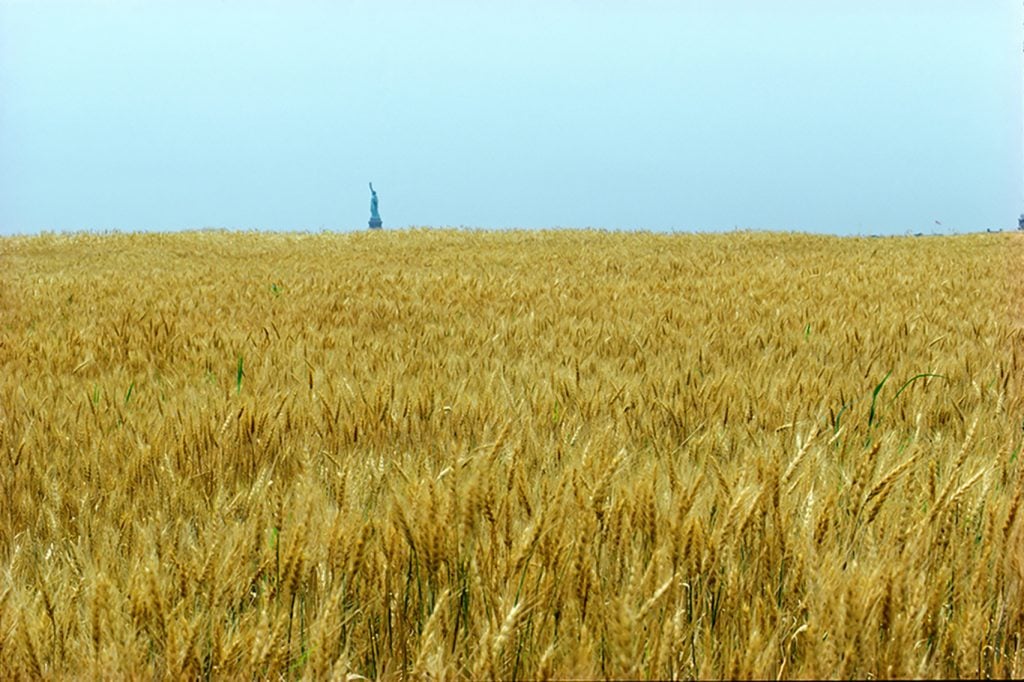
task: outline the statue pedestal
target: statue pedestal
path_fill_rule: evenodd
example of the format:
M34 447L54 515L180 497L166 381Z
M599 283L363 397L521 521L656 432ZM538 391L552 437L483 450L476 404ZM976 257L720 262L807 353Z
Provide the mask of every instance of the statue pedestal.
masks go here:
M382 220L379 218L371 218L368 224L370 229L382 229Z

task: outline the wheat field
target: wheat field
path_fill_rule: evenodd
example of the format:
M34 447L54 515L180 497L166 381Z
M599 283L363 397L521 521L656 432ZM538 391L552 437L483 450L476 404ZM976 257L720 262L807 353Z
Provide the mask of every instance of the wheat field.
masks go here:
M51 234L0 239L0 678L416 679L1024 677L1024 469L1021 464L1024 238L1009 234L873 239L740 232L714 235L541 231L409 230L358 234L284 234L201 231L172 234Z

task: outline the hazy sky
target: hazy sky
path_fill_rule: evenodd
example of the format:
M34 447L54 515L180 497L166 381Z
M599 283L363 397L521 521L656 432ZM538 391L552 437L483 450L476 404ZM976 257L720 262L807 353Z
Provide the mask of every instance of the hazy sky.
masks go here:
M207 226L285 230L364 230L369 216L368 180L375 182L385 227L424 226L535 227L550 226L691 231L742 228L848 233L948 232L1013 226L1024 205L1022 122L1022 8L1020 0L753 0L339 1L243 2L232 0L0 0L0 233L90 229L187 229Z

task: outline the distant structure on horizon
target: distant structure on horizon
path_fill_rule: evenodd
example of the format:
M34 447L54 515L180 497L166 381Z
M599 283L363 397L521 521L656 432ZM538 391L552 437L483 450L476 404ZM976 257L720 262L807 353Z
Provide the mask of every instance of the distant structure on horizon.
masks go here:
M369 186L371 193L370 209L371 213L370 219L368 224L370 229L382 229L382 221L379 213L378 204L378 198L376 193L372 186L372 182L370 182Z

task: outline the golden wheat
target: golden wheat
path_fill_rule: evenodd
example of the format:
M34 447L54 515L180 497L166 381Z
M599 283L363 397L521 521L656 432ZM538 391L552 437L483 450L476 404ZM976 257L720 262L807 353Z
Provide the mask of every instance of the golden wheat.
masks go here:
M46 235L0 241L0 676L50 677L475 678L967 677L1024 675L1024 552L1022 436L1024 241L1013 235L871 239L744 233L687 236L586 232L409 231L351 235L230 233Z

